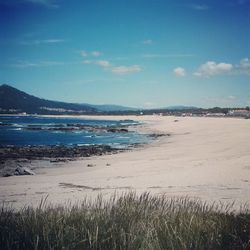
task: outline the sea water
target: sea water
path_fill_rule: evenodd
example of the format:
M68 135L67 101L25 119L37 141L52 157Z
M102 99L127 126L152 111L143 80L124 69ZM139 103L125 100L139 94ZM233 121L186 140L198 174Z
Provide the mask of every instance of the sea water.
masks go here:
M132 125L139 125L138 122L131 120L100 120L76 118L49 117L33 116L0 116L0 146L38 146L61 145L67 146L86 145L108 145L117 148L125 148L136 144L147 143L150 139L147 135L131 131L127 132L108 132L106 130L89 131L85 129L75 129L67 131L61 130L56 128L65 128L68 124L87 125L93 127L97 127L99 126L107 128L114 127L120 127ZM28 129L31 127L36 127L40 129Z

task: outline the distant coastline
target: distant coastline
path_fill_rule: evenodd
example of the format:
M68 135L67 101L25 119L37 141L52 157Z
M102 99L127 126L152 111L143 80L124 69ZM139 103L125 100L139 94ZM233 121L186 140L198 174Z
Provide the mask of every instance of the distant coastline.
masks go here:
M155 108L147 109L127 107L116 105L98 105L88 104L70 103L48 100L36 97L5 84L0 86L0 114L25 115L78 115L76 116L88 115L103 116L101 115L110 116L114 115L119 116L134 115L138 116L143 115L151 115L155 114L162 115L191 116L225 117L237 117L250 118L250 114L249 107L221 107L203 108L191 106L172 106L164 108Z

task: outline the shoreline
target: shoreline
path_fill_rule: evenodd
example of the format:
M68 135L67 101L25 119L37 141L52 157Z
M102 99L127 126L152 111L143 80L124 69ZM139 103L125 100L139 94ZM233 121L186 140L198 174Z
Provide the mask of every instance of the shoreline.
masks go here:
M130 116L125 119L139 120L144 123L139 126L140 131L154 133L171 134L171 136L159 138L148 145L123 153L99 156L93 156L88 158L65 163L55 163L52 168L47 166L38 168L37 175L1 178L0 189L1 193L0 200L9 202L14 207L21 207L25 205L37 206L43 197L48 195L48 202L55 204L61 204L80 201L86 197L96 198L100 192L104 197L108 198L115 192L120 194L135 190L139 194L146 191L159 196L164 195L171 197L187 196L200 199L209 203L216 201L230 203L234 201L236 207L249 203L250 191L250 136L249 129L250 121L245 119L232 119L196 117L168 117L152 116L136 117ZM96 117L100 119L119 119L119 115L114 117Z
M159 137L166 136L165 134L157 134L159 133L148 134L148 130L146 134L148 138L148 142L136 142L121 146L118 147L106 144L95 144L77 145L79 144L67 145L12 145L0 146L0 177L6 177L24 175L34 175L37 169L36 165L38 161L47 162L47 163L51 169L54 163L67 163L70 161L83 160L87 157L121 153L140 147L140 148L150 144ZM26 130L45 131L57 131L72 132L81 130L91 132L107 132L115 134L120 133L125 134L135 132L139 134L145 134L145 131L142 131L143 123L123 125L125 124L107 126L103 125L88 125L76 123L67 123L63 125L60 124L53 127L49 127L41 125L27 125ZM74 117L72 118L98 120L105 120L99 117L85 117ZM106 120L123 121L122 119L113 119L106 119ZM60 116L52 116L56 118L63 118ZM24 169L28 171L23 172ZM44 117L43 115L38 117ZM128 121L128 119L124 120L124 121Z

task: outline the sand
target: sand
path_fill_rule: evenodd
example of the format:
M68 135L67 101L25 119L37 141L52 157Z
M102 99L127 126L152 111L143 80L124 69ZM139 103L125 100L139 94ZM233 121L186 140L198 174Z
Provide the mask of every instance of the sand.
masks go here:
M95 198L100 193L108 199L114 193L120 194L131 191L142 192L147 191L157 195L196 197L208 202L217 202L230 203L234 201L237 207L250 201L250 119L226 118L186 117L140 116L115 117L96 117L96 119L132 119L145 122L139 129L143 133L168 133L172 136L161 137L151 144L122 153L82 159L65 163L54 164L53 167L46 167L46 162L40 163L41 168L35 170L37 174L33 176L19 176L0 178L0 200L7 202L14 207L20 207L30 205L37 206L43 198L47 196L47 202L54 204L64 204L78 202L87 197Z

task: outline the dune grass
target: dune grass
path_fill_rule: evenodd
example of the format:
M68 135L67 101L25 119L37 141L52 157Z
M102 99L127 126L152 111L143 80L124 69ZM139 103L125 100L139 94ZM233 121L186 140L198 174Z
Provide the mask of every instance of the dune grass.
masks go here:
M230 206L211 205L186 198L177 198L157 197L146 193L139 195L129 193L119 197L113 197L107 201L100 196L94 201L84 200L81 204L66 206L50 206L44 200L38 208L27 207L17 211L7 206L2 205L0 212L0 249L105 249L200 249L250 249L250 214L247 208L235 214Z

